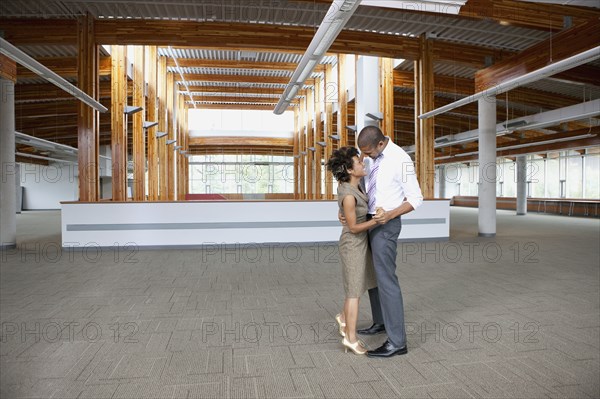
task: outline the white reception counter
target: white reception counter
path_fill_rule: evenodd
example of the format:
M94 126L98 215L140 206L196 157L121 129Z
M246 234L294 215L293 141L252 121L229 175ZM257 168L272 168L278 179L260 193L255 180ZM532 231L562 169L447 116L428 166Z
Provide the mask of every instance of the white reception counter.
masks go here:
M142 247L201 247L208 244L287 243L337 242L342 228L337 218L338 201L320 201L291 200L287 201L197 201L163 202L99 202L95 203L73 202L63 202L61 215L62 247L83 247L87 246L112 247L131 245ZM400 240L447 240L449 236L449 200L426 200L420 208L402 217L403 225Z

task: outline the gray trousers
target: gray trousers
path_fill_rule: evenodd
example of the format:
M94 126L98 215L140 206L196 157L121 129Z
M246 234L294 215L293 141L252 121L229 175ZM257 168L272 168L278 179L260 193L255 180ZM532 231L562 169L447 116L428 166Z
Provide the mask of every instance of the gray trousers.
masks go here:
M397 242L401 229L401 218L398 217L369 231L369 237L378 287L369 290L369 295L373 319L374 323L385 325L388 340L396 347L402 347L406 345L406 337L404 321L404 314L402 294L396 272Z

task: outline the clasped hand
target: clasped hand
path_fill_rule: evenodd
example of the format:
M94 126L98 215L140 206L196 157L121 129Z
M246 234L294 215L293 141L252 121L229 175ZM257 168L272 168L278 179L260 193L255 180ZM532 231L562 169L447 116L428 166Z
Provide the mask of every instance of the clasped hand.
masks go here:
M372 220L373 220L378 224L383 224L387 223L390 219L389 217L389 213L385 211L381 208L377 208L379 209L376 215L373 216ZM340 212L338 214L338 218L340 222L343 226L347 225L346 219L343 214Z

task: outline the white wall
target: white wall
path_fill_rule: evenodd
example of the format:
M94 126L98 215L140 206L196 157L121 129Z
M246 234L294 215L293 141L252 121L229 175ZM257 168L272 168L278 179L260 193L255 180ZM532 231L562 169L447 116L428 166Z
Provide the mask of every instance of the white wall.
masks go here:
M78 199L78 172L76 164L66 163L52 163L47 166L22 163L20 167L21 186L25 188L23 198L23 210L60 209L60 201L74 201Z

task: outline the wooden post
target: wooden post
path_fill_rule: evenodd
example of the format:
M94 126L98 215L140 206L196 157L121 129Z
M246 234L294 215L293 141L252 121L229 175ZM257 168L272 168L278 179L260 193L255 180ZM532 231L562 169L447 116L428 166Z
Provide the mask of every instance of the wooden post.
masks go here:
M331 157L333 149L334 149L335 141L329 136L334 134L333 129L333 103L335 99L336 88L337 86L333 80L333 68L331 64L327 64L325 71L325 93L324 97L325 105L325 115L324 132L326 145L325 150L325 163ZM329 200L333 199L333 175L327 171L325 173L325 198Z
M185 199L185 190L184 186L185 182L184 160L186 157L178 151L175 152L177 167L177 200L181 200ZM183 131L183 123L184 97L183 93L177 96L177 111L176 115L177 135L177 142L180 147L181 145L181 150L185 150L185 141Z
M111 129L112 127L111 140L112 176L112 201L127 201L127 129L125 115L124 113L127 100L127 61L126 56L128 47L119 45L111 45Z
M322 115L321 115L323 104L323 92L321 87L322 81L321 77L320 78L315 79L315 122L314 145L316 149L315 154L315 174L314 178L315 182L315 198L320 200L323 199L322 186L322 159L323 147L317 143L324 141L323 134L323 130L321 126L322 120Z
M306 177L307 185L307 199L314 199L314 173L315 175L314 153L312 149L315 145L314 140L313 124L314 118L314 94L313 90L309 89L306 92L306 137L307 143L305 148L307 153L306 159L307 165L307 173Z
M145 189L146 157L146 144L145 133L143 126L146 111L144 110L133 115L133 166L134 170L133 187L133 199L136 201L142 201L146 200ZM144 53L144 46L135 46L134 51L133 76L133 106L137 106L145 108L145 104Z
M300 101L299 134L300 132L299 141L299 151L300 187L300 199L306 199L306 151L306 115L306 97L303 97Z
M147 95L147 110L146 114L148 122L156 122L158 117L157 112L157 46L147 46L145 67L146 73L146 79L148 84ZM158 148L156 136L157 128L155 125L147 130L147 135L148 183L148 200L155 201L159 199L159 189L158 184L159 180L158 171Z
M158 62L157 84L158 106L158 132L166 132L167 127L166 106L167 77L166 56L160 56ZM168 200L168 171L166 149L166 145L167 135L157 139L159 164L159 200Z
M346 81L346 62L347 56L344 54L338 54L338 62L337 66L338 76L338 101L337 124L337 130L339 137L339 147L348 146L348 135L346 127L348 123L347 86Z
M183 148L189 153L190 149L189 142L190 134L189 136L188 119L188 107L184 100L182 100L182 111L181 115L183 130L181 133L183 136L183 141L184 143ZM188 157L184 156L183 159L183 199L185 196L189 191L190 185L190 162Z
M78 131L78 158L79 180L79 201L96 202L99 198L99 113L94 108L80 101L77 121ZM99 92L98 66L99 54L94 35L94 18L88 14L78 18L78 87L97 101Z
M294 176L294 199L300 199L299 181L300 183L300 174L299 170L300 166L299 159L300 155L299 146L299 117L299 107L294 107L294 125L293 148Z
M166 99L168 140L176 140L174 126L174 100L175 84L173 72L167 72ZM175 154L173 150L174 146L178 144L176 143L166 146L167 169L168 201L175 201Z
M394 98L393 75L393 60L389 58L379 58L380 78L380 88L379 111L383 114L383 119L381 122L381 128L385 135L389 136L392 141L395 141L394 128Z
M415 61L415 159L415 168L417 176L424 198L434 198L434 178L435 172L434 167L434 118L420 119L417 116L434 109L434 85L433 62L433 47L425 35L420 35L420 43L421 55L419 60Z

